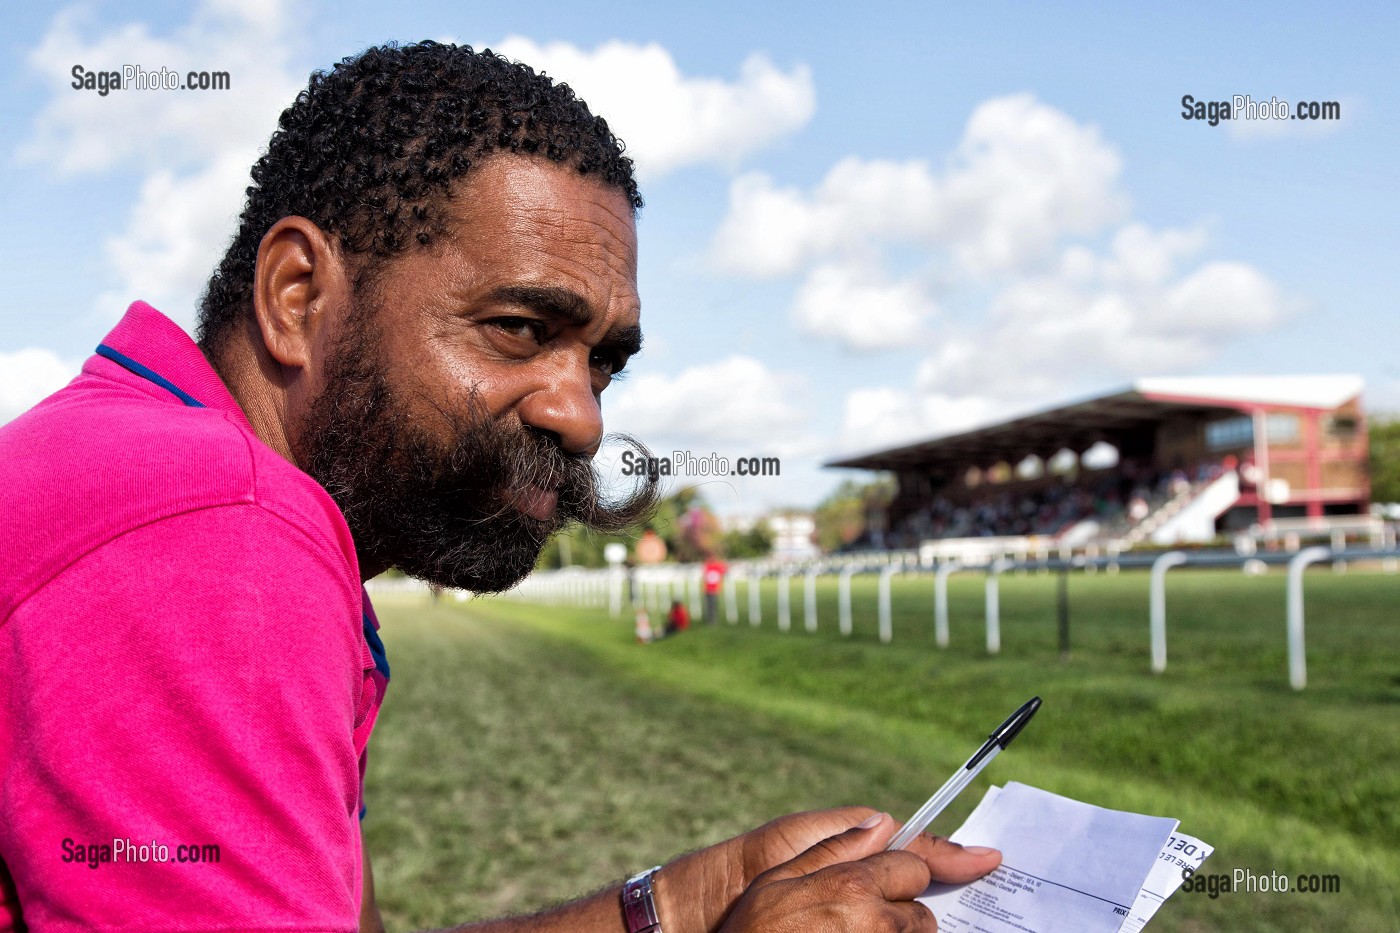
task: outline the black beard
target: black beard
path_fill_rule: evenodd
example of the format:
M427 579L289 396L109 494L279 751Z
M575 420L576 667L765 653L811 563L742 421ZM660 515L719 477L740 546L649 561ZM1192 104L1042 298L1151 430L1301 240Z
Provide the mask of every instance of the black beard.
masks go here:
M575 520L594 531L617 532L649 516L658 498L658 482L645 482L617 504L601 500L591 458L567 454L550 434L519 424L503 423L487 414L474 390L466 400L465 412L442 407L431 413L445 423L450 441L425 431L389 383L371 313L357 299L325 371L325 387L313 402L292 447L298 465L326 489L340 508L351 531L362 567L393 567L433 584L477 592L499 592L511 588L531 572L550 536ZM557 491L557 508L550 520L539 520L518 510L511 493L528 493L531 487ZM632 438L622 439L645 456L645 449Z

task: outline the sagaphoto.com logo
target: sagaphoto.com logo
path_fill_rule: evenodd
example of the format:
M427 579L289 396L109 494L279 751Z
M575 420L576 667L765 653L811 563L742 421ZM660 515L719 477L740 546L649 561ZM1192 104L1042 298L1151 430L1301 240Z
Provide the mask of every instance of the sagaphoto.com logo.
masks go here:
M1228 873L1209 873L1197 871L1190 866L1183 868L1181 890L1185 892L1203 894L1213 900L1223 894L1336 894L1342 891L1342 878L1336 874L1301 873L1294 876L1275 870L1256 871L1250 868L1236 868Z
M1213 127L1227 121L1337 121L1341 119L1341 106L1339 101L1300 101L1295 103L1273 96L1266 100L1256 100L1249 95L1236 94L1227 99L1206 100L1187 93L1180 99L1181 115L1184 120L1203 122Z
M115 91L226 91L231 89L231 74L227 71L193 70L182 72L163 66L157 69L146 69L139 65L124 65L119 69L90 69L82 64L74 64L70 70L71 79L70 86L75 90L92 92L104 97Z
M665 456L658 457L641 455L625 449L620 455L620 471L623 476L647 476L652 479L675 476L694 478L739 477L776 477L781 475L781 463L778 457L743 456L731 458L712 452L703 455L687 450L676 450Z

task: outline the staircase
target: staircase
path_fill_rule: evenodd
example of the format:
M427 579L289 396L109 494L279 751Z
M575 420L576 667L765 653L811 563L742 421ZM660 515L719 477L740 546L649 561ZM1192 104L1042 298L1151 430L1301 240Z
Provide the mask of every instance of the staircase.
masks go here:
M1131 547L1149 539L1155 544L1170 545L1185 542L1205 542L1215 537L1215 520L1237 502L1240 494L1238 474L1232 470L1213 480L1193 484L1152 512L1126 532L1121 539L1123 547Z

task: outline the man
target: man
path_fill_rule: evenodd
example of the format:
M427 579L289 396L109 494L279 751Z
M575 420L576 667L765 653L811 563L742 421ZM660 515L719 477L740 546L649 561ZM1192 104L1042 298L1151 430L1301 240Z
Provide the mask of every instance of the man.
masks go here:
M715 554L708 554L702 572L703 596L703 619L706 624L712 625L717 621L719 594L729 567Z
M567 88L487 53L429 43L371 50L311 78L255 167L239 229L205 294L198 347L158 311L136 302L72 383L0 431L0 454L11 476L0 494L0 777L0 929L349 930L378 926L369 863L358 834L365 750L390 672L362 581L394 566L438 585L498 592L528 574L546 538L569 520L617 529L647 510L653 489L614 504L599 500L590 462L602 439L600 394L641 345L634 214L641 202L621 145ZM928 912L911 901L933 877L972 879L996 866L999 856L924 838L915 853L881 853L894 827L888 816L852 809L792 816L541 915L480 925L490 931L934 929Z

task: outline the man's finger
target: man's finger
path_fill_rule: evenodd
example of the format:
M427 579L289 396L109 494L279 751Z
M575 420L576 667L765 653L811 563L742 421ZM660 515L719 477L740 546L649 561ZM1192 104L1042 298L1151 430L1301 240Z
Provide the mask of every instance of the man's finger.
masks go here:
M923 859L914 853L903 851L881 851L858 862L830 867L823 877L837 873L846 873L853 883L888 902L909 902L924 893L931 880L929 867Z
M767 881L785 880L809 874L839 863L856 861L879 852L893 835L894 821L887 813L878 813L846 831L822 840L783 864L777 866L762 876Z
M934 880L949 883L959 883L974 880L987 874L1001 864L1001 853L995 849L974 846L964 847L945 838L920 833L907 849L925 858Z
M938 929L938 924L935 916L930 909L917 902L911 901L890 904L891 913L899 919L896 928L903 933L935 933Z

